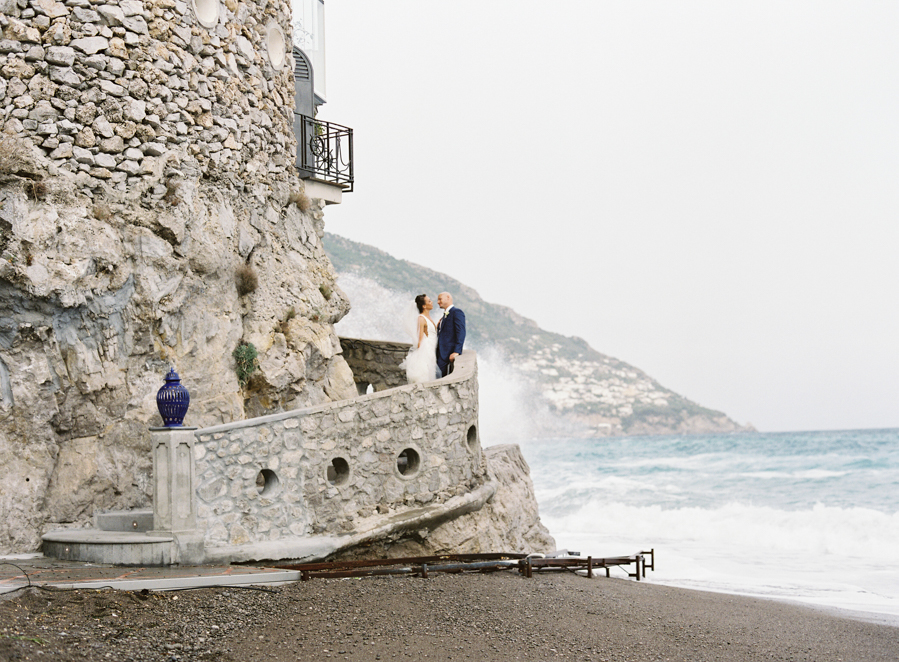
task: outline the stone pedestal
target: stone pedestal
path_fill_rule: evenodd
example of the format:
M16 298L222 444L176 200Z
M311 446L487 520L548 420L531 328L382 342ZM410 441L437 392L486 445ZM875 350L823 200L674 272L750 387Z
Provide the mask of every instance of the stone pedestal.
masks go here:
M203 563L203 537L197 526L196 481L194 459L195 427L167 428L150 428L153 465L153 529L147 533L151 536L172 536L175 541L172 558L172 563L195 564Z

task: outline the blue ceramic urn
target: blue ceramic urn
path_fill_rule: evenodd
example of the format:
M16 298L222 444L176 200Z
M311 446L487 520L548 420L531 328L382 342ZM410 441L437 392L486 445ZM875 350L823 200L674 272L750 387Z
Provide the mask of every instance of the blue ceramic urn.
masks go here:
M165 427L181 427L188 409L190 400L189 391L181 384L179 376L172 367L165 376L165 383L158 392L156 398L157 406Z

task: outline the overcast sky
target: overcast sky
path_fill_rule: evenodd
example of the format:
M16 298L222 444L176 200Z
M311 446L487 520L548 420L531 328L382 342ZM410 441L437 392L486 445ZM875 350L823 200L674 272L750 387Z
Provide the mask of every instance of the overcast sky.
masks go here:
M327 99L319 117L355 128L356 191L326 211L326 229L448 274L475 288L487 300L509 306L551 331L584 337L594 348L640 367L668 388L762 430L899 427L899 26L899 2L751 2L529 1L327 0Z

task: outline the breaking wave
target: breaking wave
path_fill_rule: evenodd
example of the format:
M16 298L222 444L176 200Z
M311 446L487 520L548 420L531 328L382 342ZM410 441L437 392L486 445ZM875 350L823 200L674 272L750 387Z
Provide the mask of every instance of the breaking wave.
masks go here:
M571 431L573 426L553 414L542 397L513 366L499 346L473 347L478 354L479 418L480 437L485 446L515 442L536 437L549 430L557 434L563 431ZM340 274L338 284L352 301L352 309L345 318L335 325L338 335L346 337L404 342L411 342L402 327L402 319L415 294L387 289L371 279L358 274Z

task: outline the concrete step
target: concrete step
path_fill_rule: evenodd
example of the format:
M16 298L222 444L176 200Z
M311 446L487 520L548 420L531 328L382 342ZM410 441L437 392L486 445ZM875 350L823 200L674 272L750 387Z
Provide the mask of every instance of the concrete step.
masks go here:
M103 531L126 532L136 533L150 531L153 527L153 511L149 509L135 509L124 511L112 511L94 514L95 528Z
M172 548L174 538L170 536L149 536L142 533L111 531L103 531L95 529L67 529L47 533L42 536L42 549L45 556L65 560L131 566L161 566L170 565L173 560Z

